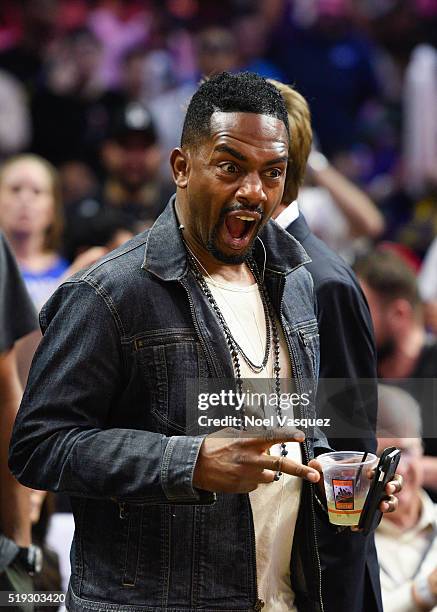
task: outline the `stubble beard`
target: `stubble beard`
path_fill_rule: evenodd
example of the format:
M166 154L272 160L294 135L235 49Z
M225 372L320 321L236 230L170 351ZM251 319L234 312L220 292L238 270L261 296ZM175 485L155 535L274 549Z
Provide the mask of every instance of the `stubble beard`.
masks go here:
M206 245L208 252L216 259L221 262L226 264L237 265L245 263L251 257L253 252L255 239L258 234L256 234L252 242L243 253L229 254L223 253L217 246L217 241L219 229L219 223L214 228L210 238Z

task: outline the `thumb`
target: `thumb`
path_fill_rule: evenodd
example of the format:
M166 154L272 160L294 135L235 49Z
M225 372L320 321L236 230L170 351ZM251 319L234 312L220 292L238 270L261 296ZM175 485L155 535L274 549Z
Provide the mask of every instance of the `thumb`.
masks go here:
M320 479L317 484L319 490L322 496L326 503L326 498L325 485L323 475L323 471L321 463L315 459L313 459L308 462L308 467L310 467L316 470L320 473Z
M323 475L323 471L321 463L315 459L313 459L308 462L308 466L312 468L317 470L320 474L321 476Z

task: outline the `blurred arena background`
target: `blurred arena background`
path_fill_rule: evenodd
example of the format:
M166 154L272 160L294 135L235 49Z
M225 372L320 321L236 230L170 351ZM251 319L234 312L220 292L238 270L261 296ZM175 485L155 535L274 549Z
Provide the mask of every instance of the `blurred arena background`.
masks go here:
M168 158L172 148L178 146L185 109L201 78L223 71L250 71L294 86L309 101L314 131L314 146L298 201L313 231L351 264L370 253L390 251L407 270L407 284L417 284L423 306L423 325L435 353L427 376L436 376L437 300L437 0L68 0L2 0L0 7L0 229L9 241L32 299L38 310L65 277L88 265L154 222L174 191ZM47 556L49 568L35 585L41 589L66 588L69 573L68 550L73 528L65 499L33 492L34 540L44 546L49 525ZM38 333L19 365L24 384ZM55 555L50 566L50 547L58 550L60 567Z
M64 228L56 247L69 263L87 247L109 245L117 230L134 231L150 224L163 207L172 189L167 152L178 143L184 109L201 76L227 70L249 70L292 84L309 100L317 146L331 164L367 194L382 216L355 223L325 193L313 191L313 196L330 211L328 229L313 228L350 260L372 241L392 242L417 270L437 231L436 185L437 181L437 63L435 47L437 39L437 0L238 0L173 0L115 1L51 0L3 1L0 8L0 159L28 151L47 159L59 171L61 207ZM0 223L9 238L7 213L0 209ZM317 176L310 176L308 184L317 187ZM424 286L425 299L432 297Z

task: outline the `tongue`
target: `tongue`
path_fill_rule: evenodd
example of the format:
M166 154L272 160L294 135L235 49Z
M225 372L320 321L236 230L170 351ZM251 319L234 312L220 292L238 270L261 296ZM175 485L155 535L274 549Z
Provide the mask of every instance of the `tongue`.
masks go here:
M243 236L246 228L245 221L234 216L229 216L226 220L226 225L228 230L232 237L237 239Z

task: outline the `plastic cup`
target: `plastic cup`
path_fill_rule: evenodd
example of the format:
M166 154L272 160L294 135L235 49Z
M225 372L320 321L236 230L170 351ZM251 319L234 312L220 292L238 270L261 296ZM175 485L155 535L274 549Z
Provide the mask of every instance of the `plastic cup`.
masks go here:
M329 519L332 524L346 526L354 526L358 525L360 517L371 482L368 474L377 466L377 457L369 452L366 459L363 463L363 452L357 451L344 451L342 452L331 452L318 455L317 460L322 464Z

